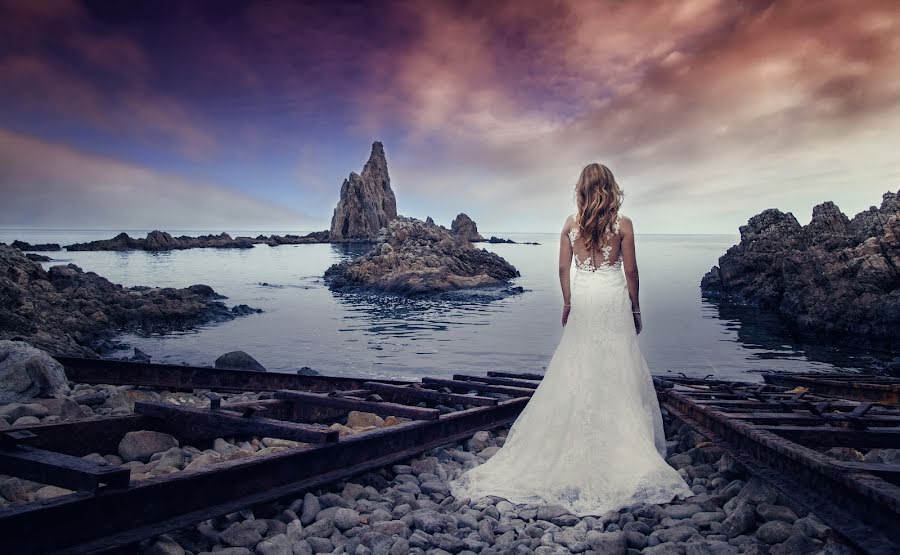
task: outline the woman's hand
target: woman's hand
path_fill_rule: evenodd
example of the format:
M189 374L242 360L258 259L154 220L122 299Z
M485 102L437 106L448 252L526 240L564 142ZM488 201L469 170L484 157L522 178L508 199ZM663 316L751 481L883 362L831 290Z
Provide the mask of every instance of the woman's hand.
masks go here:
M633 316L636 334L640 334L642 330L642 321L640 312L633 312Z
M562 320L562 327L566 326L569 316L571 308L570 305L564 305L563 308L561 322Z

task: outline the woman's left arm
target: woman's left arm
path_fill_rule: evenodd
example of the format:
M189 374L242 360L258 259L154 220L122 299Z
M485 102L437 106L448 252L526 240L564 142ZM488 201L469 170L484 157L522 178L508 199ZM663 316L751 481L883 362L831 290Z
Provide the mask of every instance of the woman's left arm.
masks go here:
M571 305L571 288L570 275L572 262L573 252L572 246L569 237L569 232L573 223L573 218L569 217L566 222L560 236L559 265L559 277L563 300L562 325L565 326L567 322Z

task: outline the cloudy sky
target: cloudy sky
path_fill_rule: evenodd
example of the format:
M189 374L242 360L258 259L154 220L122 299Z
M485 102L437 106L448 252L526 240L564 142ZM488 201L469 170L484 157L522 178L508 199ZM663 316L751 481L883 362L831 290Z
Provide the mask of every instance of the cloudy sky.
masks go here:
M285 2L0 0L0 227L320 230L327 226L343 178L362 167L374 139L384 142L400 213L445 223L464 210L488 231L556 231L572 208L572 188L583 164L598 160L612 167L626 193L625 212L634 218L638 232L733 233L748 217L769 206L789 210L805 223L814 204L829 199L851 214L879 202L883 192L900 188L900 4L895 0L754 1L750 0L620 1L561 0Z

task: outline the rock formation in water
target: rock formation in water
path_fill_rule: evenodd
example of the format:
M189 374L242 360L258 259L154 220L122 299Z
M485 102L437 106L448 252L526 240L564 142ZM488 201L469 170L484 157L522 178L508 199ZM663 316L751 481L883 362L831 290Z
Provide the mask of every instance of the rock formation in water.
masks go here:
M243 304L229 309L213 289L205 285L195 285L184 289L137 287L128 288L115 284L92 272L84 272L74 264L53 266L45 272L39 264L29 260L19 250L0 243L0 339L27 341L34 346L58 355L97 356L95 349L121 331L162 332L188 328L205 323L230 320L240 315L259 312Z
M329 242L330 235L328 231L313 232L303 236L293 235L280 236L276 235L268 236L260 235L255 238L241 236L233 238L227 233L222 233L218 235L203 235L194 237L185 235L174 237L168 233L156 230L148 234L146 238L133 238L123 232L111 239L94 241L85 243L78 243L66 246L67 251L122 251L139 250L152 252L206 248L246 249L253 248L254 244L266 244L270 246L276 246L286 244L305 244Z
M400 217L389 224L379 236L376 244L370 252L354 260L333 265L326 271L325 278L331 290L367 290L405 295L427 294L468 288L501 285L520 275L515 267L496 254L473 247L469 241L461 239L444 228L415 219Z
M460 213L453 221L451 225L451 232L460 239L472 242L477 242L484 241L484 238L479 234L476 223L465 213Z
M17 240L10 245L14 248L24 251L60 251L62 247L58 244L54 243L36 244L32 244Z
M741 241L727 251L702 279L701 290L707 298L732 301L774 311L798 329L820 333L821 337L848 339L875 347L900 350L900 200L897 193L884 194L882 204L848 219L831 201L814 207L810 224L802 227L792 214L770 209L751 218L746 226L740 227Z
M378 235L379 231L398 217L395 196L391 188L386 159L382 143L374 142L371 154L360 175L352 172L342 184L339 201L335 209L331 223L330 236L333 241L373 241Z

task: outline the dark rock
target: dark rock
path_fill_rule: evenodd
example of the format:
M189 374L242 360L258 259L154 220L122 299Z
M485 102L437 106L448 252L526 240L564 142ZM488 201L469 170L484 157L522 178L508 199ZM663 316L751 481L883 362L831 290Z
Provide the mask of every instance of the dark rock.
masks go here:
M59 251L63 248L58 244L53 243L41 244L30 244L26 242L16 240L10 245L14 248L24 251Z
M262 372L266 372L266 368L248 354L242 351L234 351L222 355L216 359L214 364L215 368L245 370Z
M379 236L378 241L370 252L354 260L334 265L325 272L325 279L332 290L365 290L405 295L429 294L460 289L502 285L520 274L515 268L498 255L472 246L470 242L459 239L446 230L411 218L400 217L392 222Z
M138 287L127 288L114 284L92 272L85 272L73 264L52 266L46 271L38 264L27 259L19 250L0 244L0 339L22 340L56 355L97 357L94 348L112 344L108 341L118 332L159 333L186 329L206 323L232 320L237 316L218 299L222 298L206 285L196 285L186 289Z
M233 248L244 249L253 248L254 241L249 238L241 238L235 239L225 232L218 235L204 235L195 237L185 236L174 237L166 232L155 230L147 234L146 238L132 238L126 233L121 233L111 239L66 245L66 251L119 251L140 250L153 252L179 250L183 250L195 248Z
M451 233L462 240L473 242L484 241L484 239L478 232L476 223L467 215L464 213L460 213L453 221L451 225Z
M383 145L376 141L372 146L370 157L360 174L352 173L342 184L339 201L334 211L330 231L330 238L334 240L369 241L376 238L380 230L397 218L396 200L390 185L390 180Z
M142 351L137 348L134 348L134 353L128 360L132 362L137 362L148 363L151 361L151 357Z
M49 262L53 260L53 259L47 256L42 255L33 253L26 253L25 255L27 259L36 262Z
M135 461L148 462L153 454L165 452L173 447L178 447L179 443L174 437L160 432L145 430L127 432L120 442L118 448L119 454L125 462Z
M25 402L35 397L63 397L70 392L64 369L61 364L45 352L32 347L27 343L19 341L0 340L0 404Z
M494 236L491 236L487 241L488 243L497 244L515 244L515 241Z
M773 311L797 330L820 340L830 341L836 338L878 348L900 349L900 203L895 193L886 193L880 208L873 208L848 220L833 203L827 202L815 207L810 224L802 227L792 215L771 208L752 218L741 229L741 242L727 251L700 283L704 297L717 301L739 303Z

